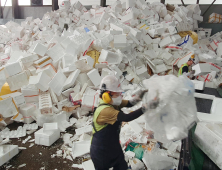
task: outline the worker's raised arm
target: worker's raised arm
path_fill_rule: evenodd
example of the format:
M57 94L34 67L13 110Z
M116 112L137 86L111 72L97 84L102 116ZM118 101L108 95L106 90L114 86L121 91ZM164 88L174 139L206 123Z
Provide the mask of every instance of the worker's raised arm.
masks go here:
M123 122L129 122L133 120L138 118L139 117L143 114L142 108L139 109L128 114L126 114L121 111L118 113L117 120Z

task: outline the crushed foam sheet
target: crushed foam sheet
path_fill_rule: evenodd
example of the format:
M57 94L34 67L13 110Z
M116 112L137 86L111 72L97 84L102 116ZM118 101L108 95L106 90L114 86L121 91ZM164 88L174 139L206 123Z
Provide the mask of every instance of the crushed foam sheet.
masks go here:
M19 25L11 20L5 25L0 25L0 50L0 90L6 81L11 89L21 91L21 93L9 95L15 102L11 102L6 110L0 110L3 115L3 124L8 124L4 121L7 117L6 112L10 111L15 116L13 120L26 123L23 127L19 126L17 130L3 129L0 137L6 139L24 137L31 134L46 123L57 122L61 131L65 131L67 127L75 126L77 134L73 136L69 134L63 134L64 144L55 154L51 155L52 159L56 156L71 160L78 156L88 155L90 144L92 116L87 116L98 104L98 92L91 87L98 86L102 78L107 75L114 75L121 80L121 86L125 92L123 98L128 100L141 87L140 82L151 77L153 73L162 76L169 74L177 75L179 67L194 53L198 61L206 62L205 66L197 69L196 81L201 81L213 87L221 83L222 31L210 36L211 29L198 28L198 23L203 20L199 5L188 5L187 7L175 5L171 9L160 3L156 2L151 4L144 1L138 0L132 3L131 0L126 0L125 4L117 1L106 8L95 5L88 11L79 1L75 2L64 1L60 6L59 10L46 13L41 20L29 17ZM147 146L150 150L155 145L147 139L153 137L152 128L143 120L138 119L133 122L125 124L121 129L120 138L122 147L130 140ZM156 151L157 157L161 155L161 159L171 160L170 164L175 165L176 159L168 159L168 156L177 156L181 146L177 143L164 144L168 152L161 150ZM180 37L176 32L197 30L198 42L194 46L191 37L185 36ZM62 108L80 104L83 98L83 104L75 110L69 110L63 111ZM126 152L133 167L137 167L133 153ZM22 143L30 142L29 148L33 146L33 140L29 135ZM139 108L139 105L123 111L128 113ZM73 164L73 168L86 168L82 165ZM68 24L68 30L64 29L64 24ZM18 168L26 166L26 164L22 164ZM74 118L69 119L70 115L74 115ZM27 149L22 146L18 149ZM4 104L5 98L0 104ZM32 123L35 119L37 123ZM137 166L141 165L139 161Z

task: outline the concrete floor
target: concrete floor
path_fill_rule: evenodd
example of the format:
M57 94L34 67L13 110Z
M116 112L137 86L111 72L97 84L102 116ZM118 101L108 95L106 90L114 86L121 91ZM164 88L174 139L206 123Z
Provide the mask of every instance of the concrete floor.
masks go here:
M60 157L51 158L51 155L56 154L57 149L60 149L63 144L63 139L61 138L54 143L54 144L49 147L38 145L35 144L33 147L29 148L30 144L35 142L26 142L26 144L22 144L22 141L28 137L29 135L26 135L25 137L17 139L12 139L11 138L12 142L8 144L18 145L20 147L24 147L28 148L25 150L21 150L18 155L17 155L13 158L7 163L0 167L0 170L6 170L6 166L12 165L12 167L8 170L14 169L18 169L18 168L18 166L22 164L26 164L26 166L21 168L19 168L19 170L40 170L40 168L45 167L45 170L56 170L54 169L61 170L79 170L76 168L71 168L72 164L81 164L83 160L83 158L77 158L73 161L67 160L69 159L64 159ZM6 126L11 130L15 130L19 127L17 126L22 126L25 124L21 123L13 123L13 124ZM71 127L67 129L67 133L74 134L75 132L75 127ZM34 133L30 135L32 138L30 140L34 139Z

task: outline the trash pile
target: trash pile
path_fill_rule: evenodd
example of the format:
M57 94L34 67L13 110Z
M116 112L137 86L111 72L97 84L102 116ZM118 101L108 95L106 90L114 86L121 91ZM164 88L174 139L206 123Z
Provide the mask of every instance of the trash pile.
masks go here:
M163 75L178 75L178 69L193 55L202 62L194 66L195 74L197 80L206 82L206 86L215 86L221 83L221 79L215 79L221 74L222 58L222 32L211 36L211 30L198 27L198 22L204 21L198 5L180 6L165 5L157 2L150 4L142 0L126 0L126 2L117 1L110 6L104 8L94 4L89 11L78 1L71 4L70 1L64 1L59 10L46 13L41 20L28 17L20 25L12 21L0 26L0 124L3 128L14 121L28 123L36 122L38 126L43 127L35 133L35 144L49 146L60 137L60 132L65 132L68 127L76 126L75 135L63 134L64 144L52 157L58 156L71 160L89 153L92 125L92 116L90 115L98 104L99 94L93 87L98 87L102 78L108 75L114 75L120 79L121 86L124 91L124 99L129 99L143 86L142 81L147 80L154 74ZM121 145L127 149L126 156L132 169L141 169L145 165L151 168L158 164L160 169L172 169L178 165L178 161L181 143L168 141L161 146L153 137L152 129L147 122L137 120L124 125L121 132ZM17 131L13 132L7 129L0 132L3 138L26 135L26 127L19 127ZM138 147L144 150L143 156L138 156L138 150L128 148L133 142L139 143ZM73 165L73 167L82 167L86 168L93 164L90 160L82 165ZM139 107L135 106L124 110L128 112ZM161 160L168 163L157 163ZM152 163L150 158L152 153Z

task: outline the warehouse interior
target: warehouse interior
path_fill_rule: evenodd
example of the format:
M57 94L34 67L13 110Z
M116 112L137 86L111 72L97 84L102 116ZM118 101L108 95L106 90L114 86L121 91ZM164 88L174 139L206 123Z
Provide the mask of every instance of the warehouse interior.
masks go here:
M222 0L0 0L0 170L67 170L71 169L96 170L217 170L222 169L222 46Z

